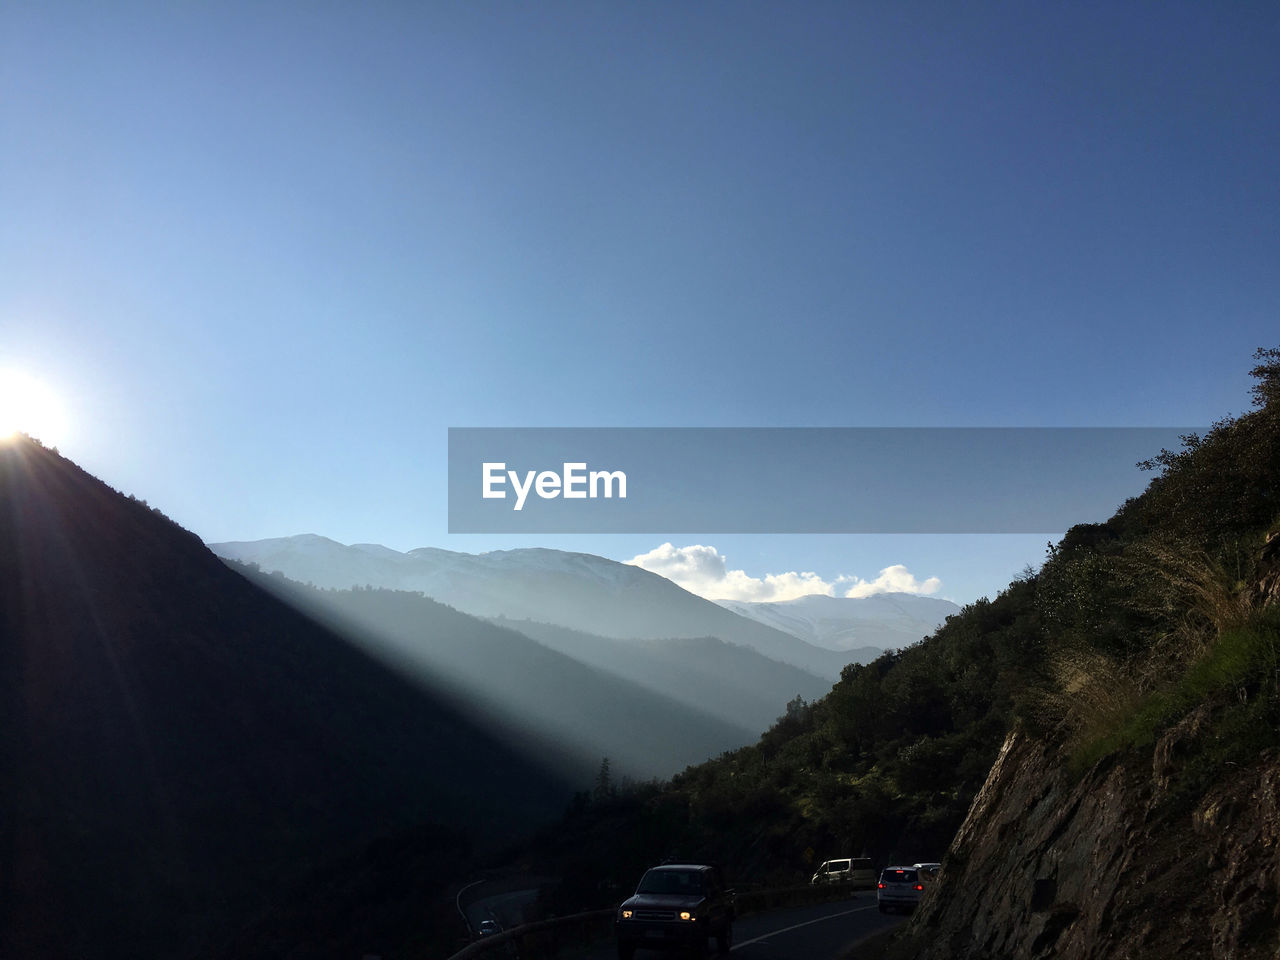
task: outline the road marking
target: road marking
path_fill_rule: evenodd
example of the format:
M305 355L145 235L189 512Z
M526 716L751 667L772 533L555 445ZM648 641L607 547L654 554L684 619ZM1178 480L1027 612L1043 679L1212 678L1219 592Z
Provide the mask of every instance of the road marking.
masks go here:
M846 916L854 913L872 909L874 905L868 905L839 913L825 916L784 928L779 929L753 939L734 944L731 949L736 950L749 945L766 940L773 936L826 920Z

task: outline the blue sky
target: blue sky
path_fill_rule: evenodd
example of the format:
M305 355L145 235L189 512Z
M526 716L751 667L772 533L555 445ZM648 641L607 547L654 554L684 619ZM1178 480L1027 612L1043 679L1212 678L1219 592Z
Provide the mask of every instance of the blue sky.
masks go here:
M66 408L61 450L116 487L146 499L209 541L317 532L339 540L471 550L539 544L629 558L661 544L655 536L489 537L446 534L446 429L451 426L1135 426L1203 423L1246 408L1250 351L1279 343L1280 9L1268 4L736 4L484 3L75 4L9 2L0 14L0 366L39 376ZM1045 537L680 536L675 545L709 544L752 576L803 570L868 579L897 563L959 601L992 592L1043 553Z

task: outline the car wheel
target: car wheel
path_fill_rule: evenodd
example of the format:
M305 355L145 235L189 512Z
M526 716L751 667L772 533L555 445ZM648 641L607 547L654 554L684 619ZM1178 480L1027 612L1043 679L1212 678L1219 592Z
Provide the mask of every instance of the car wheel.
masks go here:
M717 937L717 946L719 954L724 955L728 955L731 950L732 944L732 923L726 922L721 932Z

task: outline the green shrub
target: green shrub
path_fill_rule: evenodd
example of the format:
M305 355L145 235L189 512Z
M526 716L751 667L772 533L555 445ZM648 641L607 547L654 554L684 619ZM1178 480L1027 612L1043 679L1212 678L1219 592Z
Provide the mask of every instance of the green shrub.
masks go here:
M1122 749L1142 749L1153 745L1159 735L1203 702L1218 707L1213 730L1204 742L1223 737L1218 727L1260 722L1264 746L1277 740L1274 726L1262 721L1280 690L1280 613L1273 606L1246 622L1223 631L1214 644L1175 681L1166 687L1140 697L1131 697L1126 708L1123 698L1115 700L1116 709L1100 718L1087 736L1078 737L1070 751L1070 767L1079 774L1101 759ZM1104 678L1090 678L1095 687L1105 686Z

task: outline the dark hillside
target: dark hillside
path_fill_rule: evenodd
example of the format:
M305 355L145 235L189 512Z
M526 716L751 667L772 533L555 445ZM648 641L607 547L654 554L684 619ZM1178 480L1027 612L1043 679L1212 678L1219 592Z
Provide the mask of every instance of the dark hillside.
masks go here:
M261 911L301 872L364 846L376 836L429 821L490 836L508 836L563 804L565 788L464 719L440 696L417 689L228 569L199 540L142 503L124 497L49 450L24 439L0 449L0 784L4 816L0 846L0 955L19 957L178 957L203 953Z
M1253 411L1218 423L1206 435L1186 437L1182 451L1163 451L1145 466L1158 472L1145 494L1128 502L1107 523L1076 527L1052 550L1038 581L1037 600L1044 617L1049 669L1032 686L997 762L955 840L942 881L900 945L900 957L961 960L991 956L1052 956L1072 960L1179 955L1262 960L1280 955L1280 608L1280 350L1257 351Z
M1035 675L1044 658L1043 639L1034 605L1034 581L1022 579L994 600L971 604L925 641L901 651L890 651L868 665L850 665L828 695L812 704L796 697L759 742L683 772L662 789L643 787L604 799L585 799L542 849L552 862L566 850L591 850L592 858L562 868L571 877L599 877L600 863L607 864L606 885L631 882L646 865L668 856L719 861L739 880L786 883L807 881L815 864L834 857L867 855L880 863L937 860L945 850L994 761L1028 676ZM566 890L564 910L590 904L590 890Z
M624 877L669 854L721 860L739 879L802 879L816 859L865 854L881 862L944 859L943 880L902 955L935 957L1044 956L1166 956L1189 948L1193 955L1272 957L1280 946L1280 873L1275 860L1280 711L1280 637L1275 606L1280 590L1280 350L1257 353L1255 409L1152 459L1156 474L1146 493L1124 504L1109 521L1072 527L1038 571L1028 571L997 597L968 605L923 642L846 669L830 694L815 703L795 702L759 743L687 771L669 785L579 804L559 835L584 835ZM1195 932L1163 923L1160 906L1174 904L1209 919ZM591 898L584 886L563 891L574 906ZM1017 760L993 766L1002 749ZM1181 866L1198 863L1194 881Z

